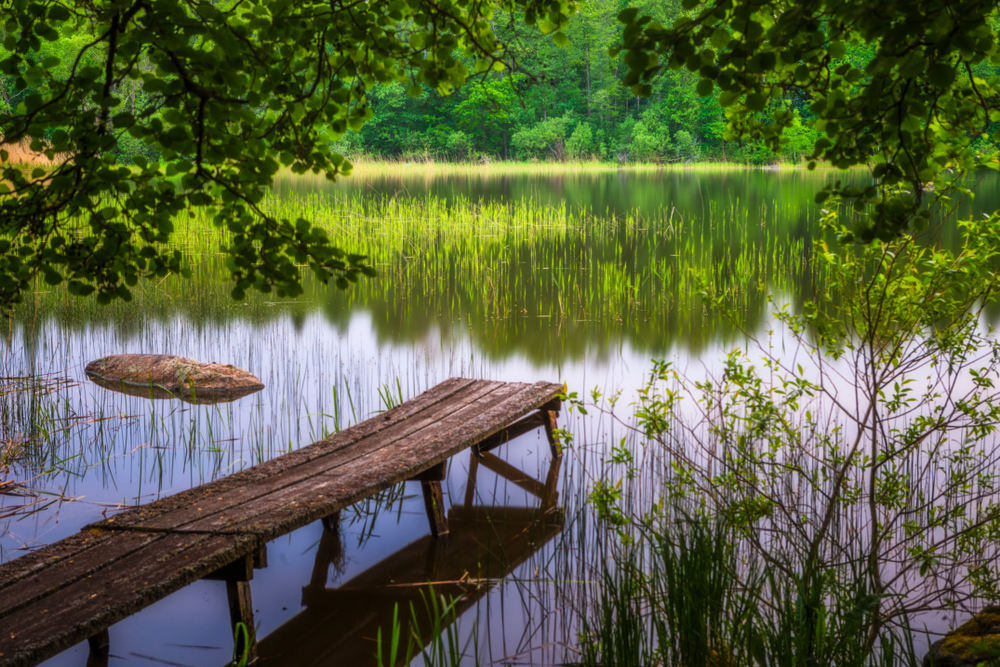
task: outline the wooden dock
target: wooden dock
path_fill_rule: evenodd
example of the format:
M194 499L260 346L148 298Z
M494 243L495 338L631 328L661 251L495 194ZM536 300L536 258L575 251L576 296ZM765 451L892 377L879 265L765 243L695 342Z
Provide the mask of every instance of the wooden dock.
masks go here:
M321 441L224 478L133 509L84 528L80 533L0 566L0 667L34 665L86 639L94 656L107 655L109 626L195 581L207 577L226 580L232 619L253 625L249 583L255 566L264 565L266 543L309 523L335 515L339 510L404 480L421 480L432 536L448 533L441 486L448 458L472 446L483 453L524 432L541 426L546 429L554 458L560 455L554 434L563 386L545 382L530 384L450 379L393 409Z

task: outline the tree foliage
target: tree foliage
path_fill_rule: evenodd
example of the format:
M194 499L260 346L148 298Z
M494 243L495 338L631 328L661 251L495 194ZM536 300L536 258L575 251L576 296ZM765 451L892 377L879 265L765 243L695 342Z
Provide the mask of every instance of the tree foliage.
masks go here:
M0 185L0 303L15 303L38 274L52 284L68 280L70 292L85 295L96 291L99 301L130 297L129 287L139 279L184 270L179 252L166 249L177 216L193 207L212 207L216 225L230 232L224 251L237 298L252 287L290 297L302 291L299 267L306 264L321 281L335 280L342 288L370 269L362 257L347 255L307 219L276 219L258 206L279 168L324 174L332 180L352 168L331 146L350 129L358 130L373 116L367 95L376 84L401 83L414 96L428 89L448 94L471 76L503 65L496 55L502 48L490 24L495 11L520 12L525 23L558 36L574 6L567 0L504 0L486 3L469 0L377 0L362 3L322 0L13 0L0 7L3 34L0 73L12 85L0 110L3 173ZM10 163L8 147L24 142L54 161L53 167L25 171ZM151 161L138 151L131 169L116 158L126 141L148 148L160 159ZM139 89L144 97L141 106L128 99Z
M996 167L995 155L976 144L985 133L998 140L996 121L1000 120L1000 77L993 73L1000 62L996 19L997 3L985 0L886 3L869 0L710 0L684 0L685 11L668 27L633 8L622 11L624 57L629 69L626 81L636 94L650 95L654 79L666 68L698 73L697 92L706 97L718 90L733 135L760 139L778 151L797 118L787 106L788 99L804 98L820 135L808 156L844 169L858 165L870 166L877 185L863 187L835 184L819 195L820 202L832 194L849 198L868 213L849 235L886 240L929 219L925 195L956 183L952 175L962 176L977 167Z

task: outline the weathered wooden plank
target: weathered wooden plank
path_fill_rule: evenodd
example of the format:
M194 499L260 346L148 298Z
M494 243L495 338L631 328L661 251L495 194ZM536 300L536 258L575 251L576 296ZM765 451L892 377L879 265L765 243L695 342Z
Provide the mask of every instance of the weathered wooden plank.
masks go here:
M308 483L282 488L250 503L242 504L223 514L188 524L183 528L191 530L235 530L256 532L263 540L268 541L410 477L458 453L505 426L503 416L508 415L507 423L535 409L554 391L561 391L561 386L540 384L510 396L498 404L486 406L475 404L469 406L469 414L457 413L442 421L431 431L419 433L398 442L382 456L358 459L308 478Z
M197 580L233 558L252 553L257 548L257 540L251 536L213 536L186 534L171 534L164 537L155 548L144 549L121 560L118 567L105 571L106 576L83 579L63 588L35 605L25 613L15 614L4 620L4 631L0 635L0 665L11 667L33 665L63 650Z
M0 564L0 597L4 594L7 587L33 575L37 571L46 569L61 561L70 559L87 549L95 543L108 539L109 535L96 536L88 532L82 532L70 536L64 539L28 553L13 560Z
M271 539L327 515L433 466L474 443L467 438L456 440L453 434L457 428L491 423L526 400L535 402L545 393L534 385L497 385L489 392L443 418L439 414L417 415L404 429L404 437L396 437L396 433L379 434L360 442L350 450L337 452L323 459L323 467L264 481L238 496L238 502L222 498L218 506L201 503L192 508L171 514L170 519L181 517L162 526L159 518L137 529L164 528L195 531L251 531ZM402 454L428 439L432 442L444 441L450 445L447 449L437 445L431 452L401 458ZM370 455L380 450L388 452L374 474L369 470L375 463ZM384 465L384 460L401 462L398 466Z
M24 576L15 580L0 591L0 620L9 615L81 579L92 576L102 569L114 566L123 558L163 538L164 534L140 533L96 536L88 532L77 535L87 539L75 540L82 547L75 553L61 554L50 562L43 561L39 567L34 567Z
M219 495L239 486L252 486L263 480L286 473L297 467L308 464L324 456L351 446L360 441L404 421L438 403L443 401L482 381L452 377L408 401L384 413L295 451L238 472L211 483L180 492L117 515L108 521L118 525L137 525L147 523L154 518L172 511L190 506Z

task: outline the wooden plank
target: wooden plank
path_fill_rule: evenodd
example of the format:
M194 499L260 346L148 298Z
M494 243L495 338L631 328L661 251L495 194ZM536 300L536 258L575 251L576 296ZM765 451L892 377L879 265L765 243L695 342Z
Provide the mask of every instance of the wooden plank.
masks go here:
M334 512L437 464L478 441L484 431L491 434L504 426L503 416L509 415L507 422L529 412L559 385L533 385L510 386L482 397L444 419L434 418L435 429L423 432L425 425L404 440L392 438L386 442L370 439L358 444L370 450L376 447L385 450L381 457L357 456L355 452L340 452L324 463L337 465L297 479L298 485L276 480L260 484L253 500L243 500L222 512L210 512L210 505L196 507L184 514L185 522L162 527L193 531L242 531L255 532L267 541ZM490 404L498 395L504 395L503 400ZM160 528L154 520L152 525L139 528Z
M257 548L257 540L251 536L214 536L183 534L165 535L156 548L144 549L121 560L118 566L103 576L80 580L58 591L32 607L28 613L15 614L5 619L3 632L0 636L0 666L15 667L33 665L60 652L195 581L217 568L234 554L244 555L252 553Z
M489 397L518 391L519 387L490 382L480 382L463 393L463 401L468 400L469 404L456 408L453 403L440 402L408 417L405 421L355 442L351 448L339 448L309 461L310 465L283 471L265 478L256 479L245 485L231 485L223 491L204 495L197 502L163 513L144 522L118 521L118 517L89 526L96 529L140 526L144 528L165 529L190 528L189 524L212 517L228 510L240 510L253 501L368 455L374 451L394 445L424 429L438 425L444 420L464 414ZM227 521L214 523L212 530L221 530Z
M161 539L166 535L147 533L135 533L95 536L88 532L79 534L86 536L87 540L82 542L83 548L75 554L63 555L49 563L47 567L35 568L0 591L0 621L7 616L22 609L76 581L93 576L100 570L114 566L122 559Z
M310 445L207 484L184 491L122 513L107 521L119 525L134 525L147 524L153 519L167 513L203 502L241 486L252 487L263 480L288 473L295 468L311 463L325 456L349 447L362 440L398 424L427 409L452 397L466 389L483 382L459 378L452 378L386 412ZM93 525L100 528L103 521Z

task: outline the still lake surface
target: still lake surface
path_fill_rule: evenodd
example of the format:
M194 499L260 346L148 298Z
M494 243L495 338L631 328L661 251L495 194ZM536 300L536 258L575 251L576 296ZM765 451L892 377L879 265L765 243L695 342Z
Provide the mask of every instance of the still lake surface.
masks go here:
M721 266L748 246L789 247L805 262L818 214L812 196L835 172L795 170L629 171L438 176L401 167L398 174L367 176L363 172L334 185L309 178L281 178L274 192L281 199L331 202L349 198L382 211L386 202L433 200L444 210L471 202L532 202L539 207L587 211L605 220L634 219L595 233L505 236L483 221L484 238L472 249L485 268L461 268L462 242L436 235L403 239L405 249L378 256L379 279L345 293L310 284L302 298L286 303L255 294L244 303L230 301L217 258L206 252L194 257L195 278L143 288L133 303L94 309L54 292L38 293L4 326L0 376L45 375L53 391L5 394L0 424L3 438L29 442L30 458L3 475L24 483L20 495L0 495L0 563L69 535L102 516L200 484L307 444L456 375L510 381L565 381L572 392L621 390L627 404L655 358L671 358L681 369L702 373L742 340L739 331L695 299L656 291L661 269L686 248L675 228L712 240L708 261ZM489 516L496 526L484 540L481 526L458 530L444 548L430 540L418 484L408 484L342 513L338 545L316 523L268 545L268 567L257 572L251 588L265 664L374 664L375 632L389 625L393 603L421 605L418 584L431 577L445 593L468 593L457 627L483 664L555 664L573 660L582 587L592 574L596 522L585 503L589 487L604 469L603 455L623 435L608 418L564 414L560 420L576 437L560 468L553 470L544 433L527 434L497 451L499 458L536 480L559 474L559 501L566 515L557 527L532 525L524 519L541 500L500 472L458 455L450 466L445 496L459 527L463 515ZM232 639L224 583L202 580L110 628L113 660L133 664L222 665L230 658ZM104 390L87 381L82 368L96 357L125 352L173 354L241 366L261 378L266 389L233 403L211 406L139 399ZM1000 209L1000 178L980 182L966 212ZM769 305L759 294L746 300L743 329L767 327ZM781 288L791 300L810 284L794 257L781 257L772 268L799 266ZM476 565L491 572L481 586L461 588L454 582ZM78 666L86 661L85 643L45 664ZM741 237L725 222L726 211L742 215ZM419 262L433 254L439 273L433 281Z

